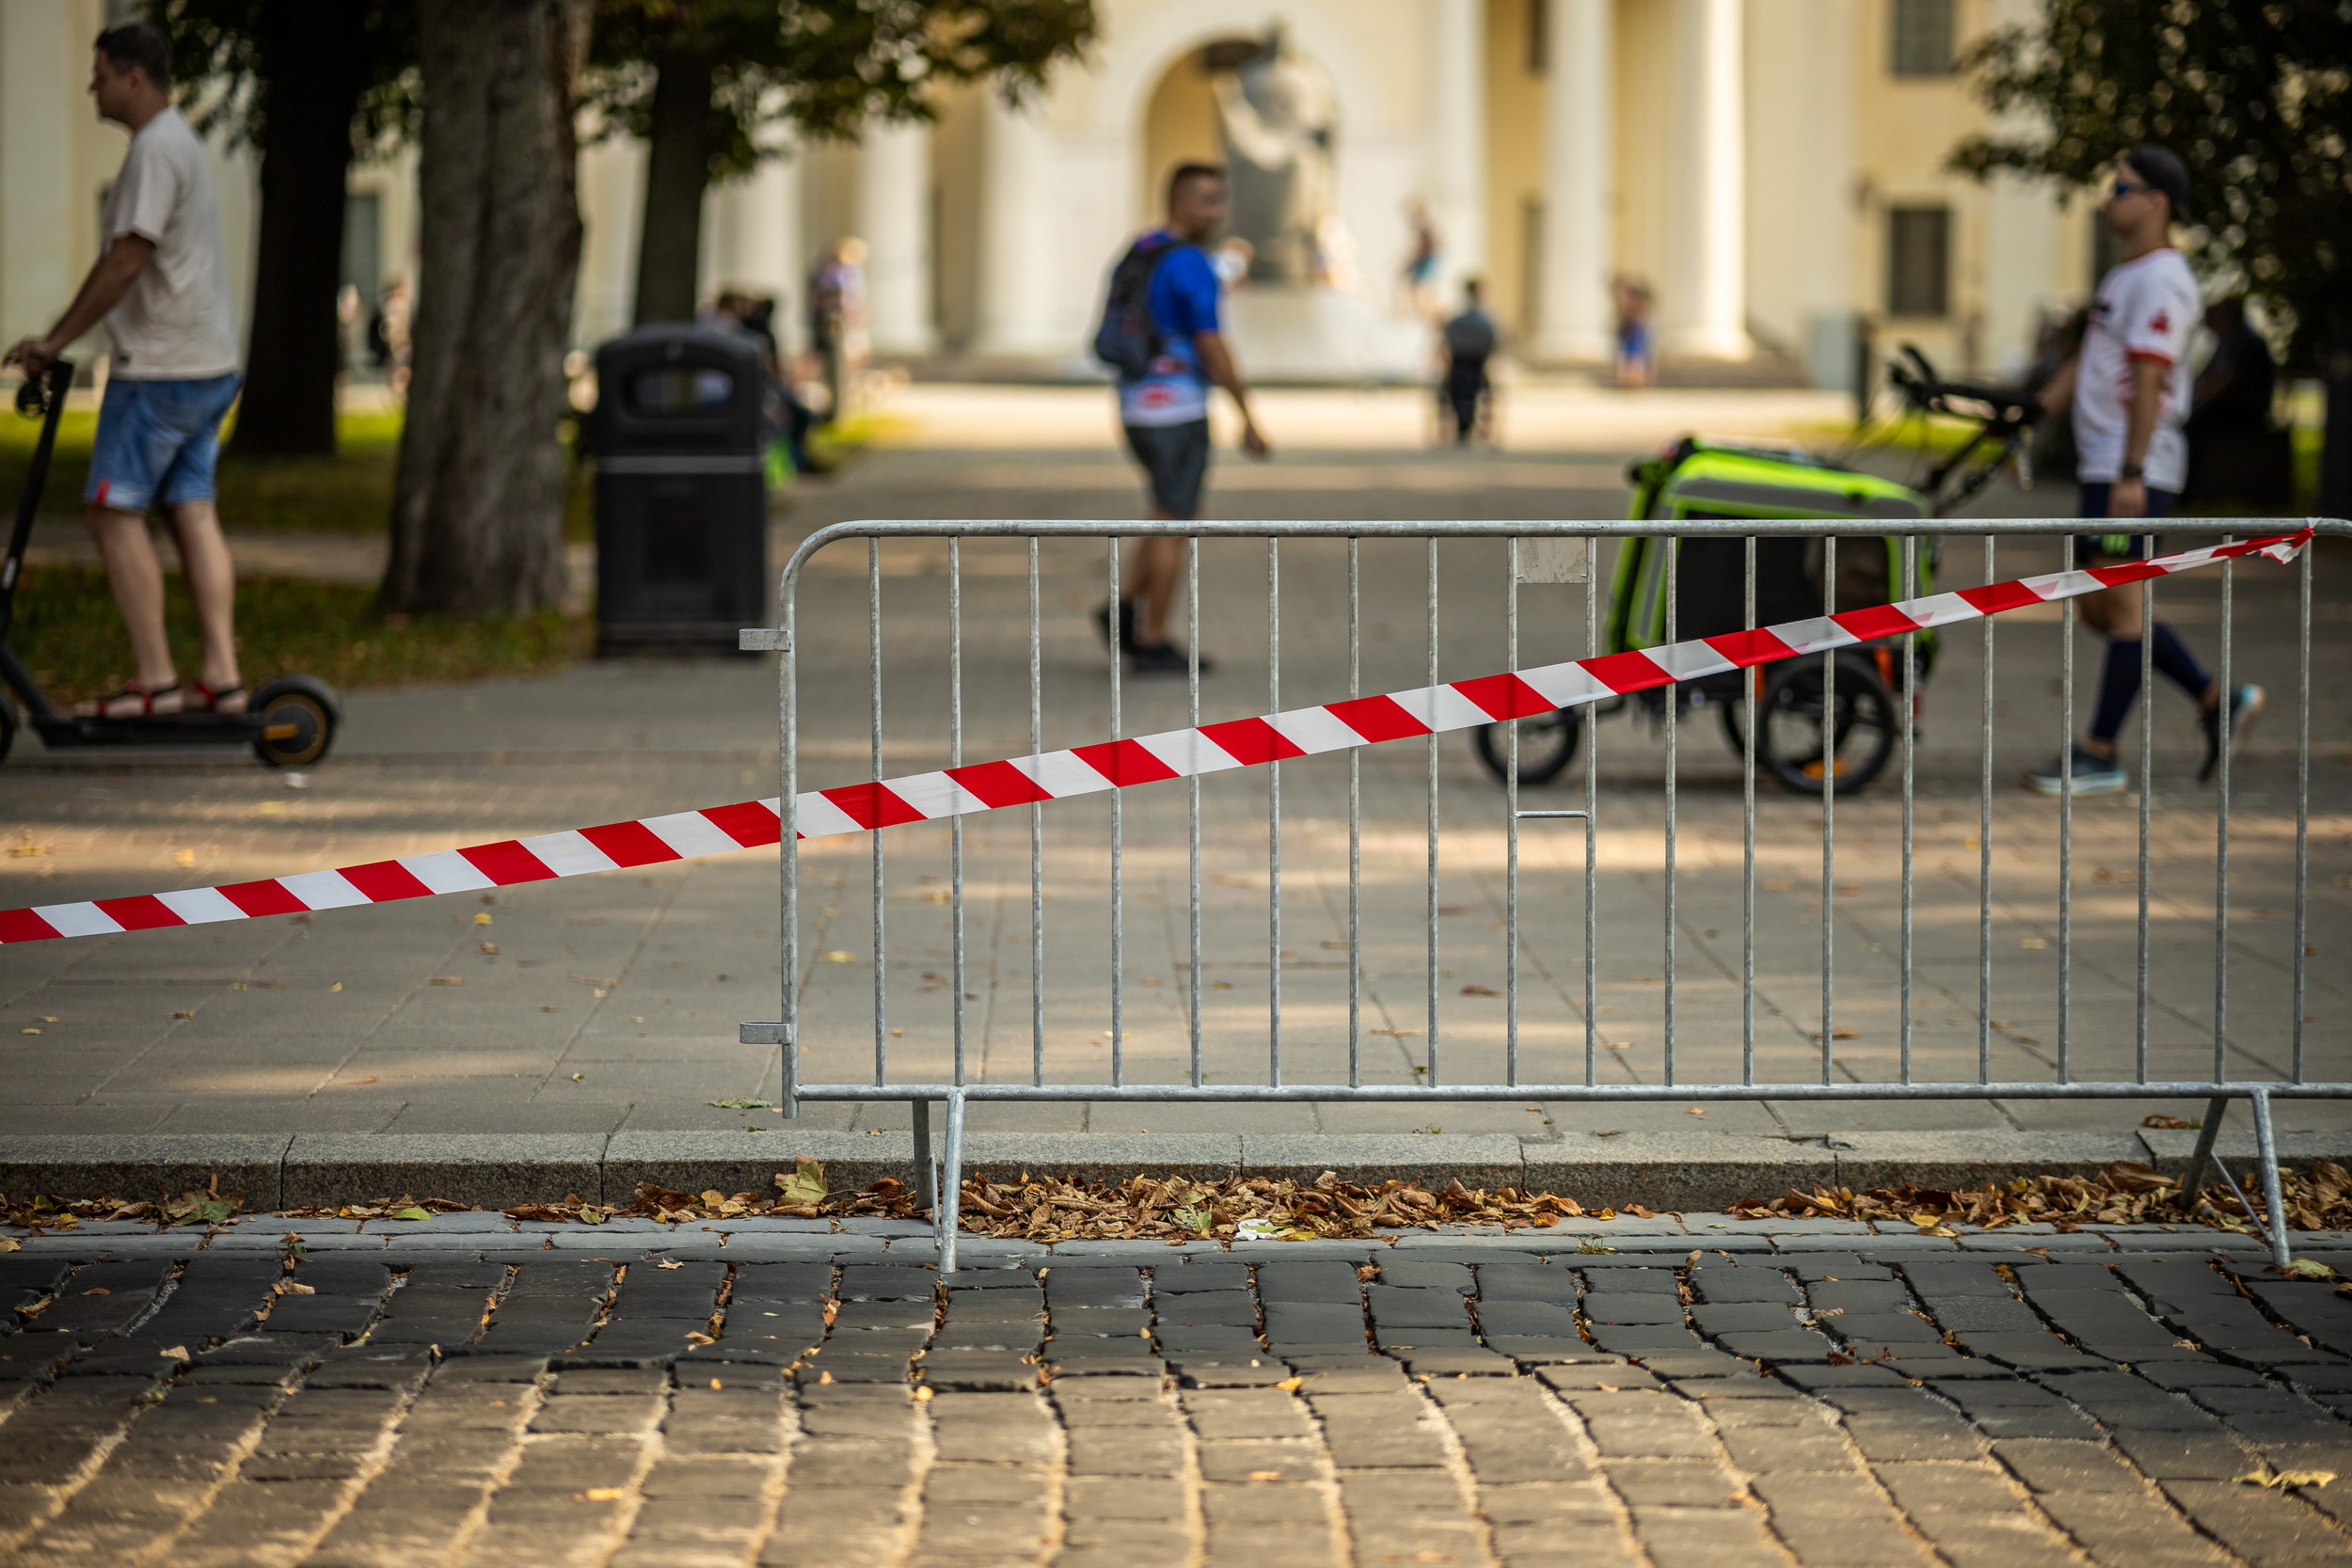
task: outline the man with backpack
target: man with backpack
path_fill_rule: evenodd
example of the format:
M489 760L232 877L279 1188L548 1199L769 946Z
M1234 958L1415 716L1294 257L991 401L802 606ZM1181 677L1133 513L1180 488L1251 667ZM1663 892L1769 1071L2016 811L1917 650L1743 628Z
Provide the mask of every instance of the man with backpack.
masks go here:
M1095 356L1117 372L1120 418L1129 448L1147 474L1153 520L1185 521L1197 517L1209 458L1208 392L1212 384L1226 388L1241 416L1243 450L1261 459L1270 451L1249 414L1247 391L1219 327L1220 279L1203 246L1225 223L1228 198L1226 173L1216 166L1187 162L1173 171L1168 183L1166 226L1138 237L1114 269L1103 320L1095 337ZM1184 564L1182 535L1162 535L1133 540L1119 602L1098 612L1102 628L1136 674L1185 674L1190 660L1167 636L1167 620Z

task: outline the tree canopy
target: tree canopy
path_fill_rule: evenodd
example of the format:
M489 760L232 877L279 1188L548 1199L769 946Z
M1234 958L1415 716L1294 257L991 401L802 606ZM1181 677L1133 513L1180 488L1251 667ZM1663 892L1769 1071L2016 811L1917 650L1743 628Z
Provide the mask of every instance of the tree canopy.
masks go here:
M1981 178L2001 170L2079 187L2112 166L2119 153L2141 141L2164 144L2185 159L2192 180L2192 214L2184 238L2206 270L2265 301L2287 329L2289 363L2308 369L2352 336L2352 4L2330 0L2043 0L2039 20L1996 29L1963 60L1990 109L2032 122L2029 129L1970 138L1954 150L1952 166Z
M224 128L231 140L265 148L272 85L316 63L302 53L308 40L291 32L298 0L149 0L144 18L167 39L183 106L200 133ZM351 122L351 154L365 159L414 135L417 112L417 0L362 0L324 8L339 14L339 25L358 35L360 64L357 108Z
M710 182L744 173L776 149L763 130L787 122L804 138L853 137L864 123L933 119L939 84L992 79L1015 99L1041 85L1055 62L1079 53L1097 33L1093 0L597 0L586 101L601 111L605 135L636 135L649 146L636 312L638 320L683 319L693 312L702 195Z

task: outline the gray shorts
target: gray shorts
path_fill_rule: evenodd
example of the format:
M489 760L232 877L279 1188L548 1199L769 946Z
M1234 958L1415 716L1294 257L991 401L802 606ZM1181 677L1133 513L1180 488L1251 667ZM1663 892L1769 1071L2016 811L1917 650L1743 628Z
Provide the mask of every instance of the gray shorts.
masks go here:
M1129 447L1148 475L1151 497L1155 507L1172 518L1191 519L1197 516L1211 448L1209 424L1205 419L1170 425L1152 426L1128 424L1123 427Z

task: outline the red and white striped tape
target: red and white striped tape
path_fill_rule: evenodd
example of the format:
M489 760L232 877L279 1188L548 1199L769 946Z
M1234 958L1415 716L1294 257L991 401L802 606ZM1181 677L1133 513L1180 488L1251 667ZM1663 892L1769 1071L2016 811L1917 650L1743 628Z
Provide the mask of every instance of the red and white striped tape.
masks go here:
M877 829L1197 775L1525 717L1681 681L1994 614L2254 554L2287 563L2312 536L2306 531L2198 549L2145 561L2041 576L1715 637L1043 753L804 793L796 800L795 827L803 838ZM770 799L244 883L0 911L0 944L319 911L610 871L778 843L778 800Z

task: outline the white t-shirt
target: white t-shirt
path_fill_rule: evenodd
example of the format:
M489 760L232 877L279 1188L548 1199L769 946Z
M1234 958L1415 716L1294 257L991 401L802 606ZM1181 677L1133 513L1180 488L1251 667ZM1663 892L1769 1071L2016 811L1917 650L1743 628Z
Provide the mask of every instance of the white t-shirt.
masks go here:
M2078 453L2077 476L2085 482L2112 482L2119 478L2124 458L2134 359L2154 360L2167 366L2156 420L2141 467L2148 487L2179 493L2186 478L2186 446L2183 430L2191 403L2192 375L2186 352L2203 309L2201 291L2187 261L2177 249L2163 247L2112 268L2099 284L2081 351L2073 403L2073 424Z
M134 380L205 379L235 372L238 349L233 304L227 276L215 188L203 147L177 108L166 108L135 132L103 207L103 237L107 245L127 233L153 241L155 253L105 320L113 343L112 374Z

